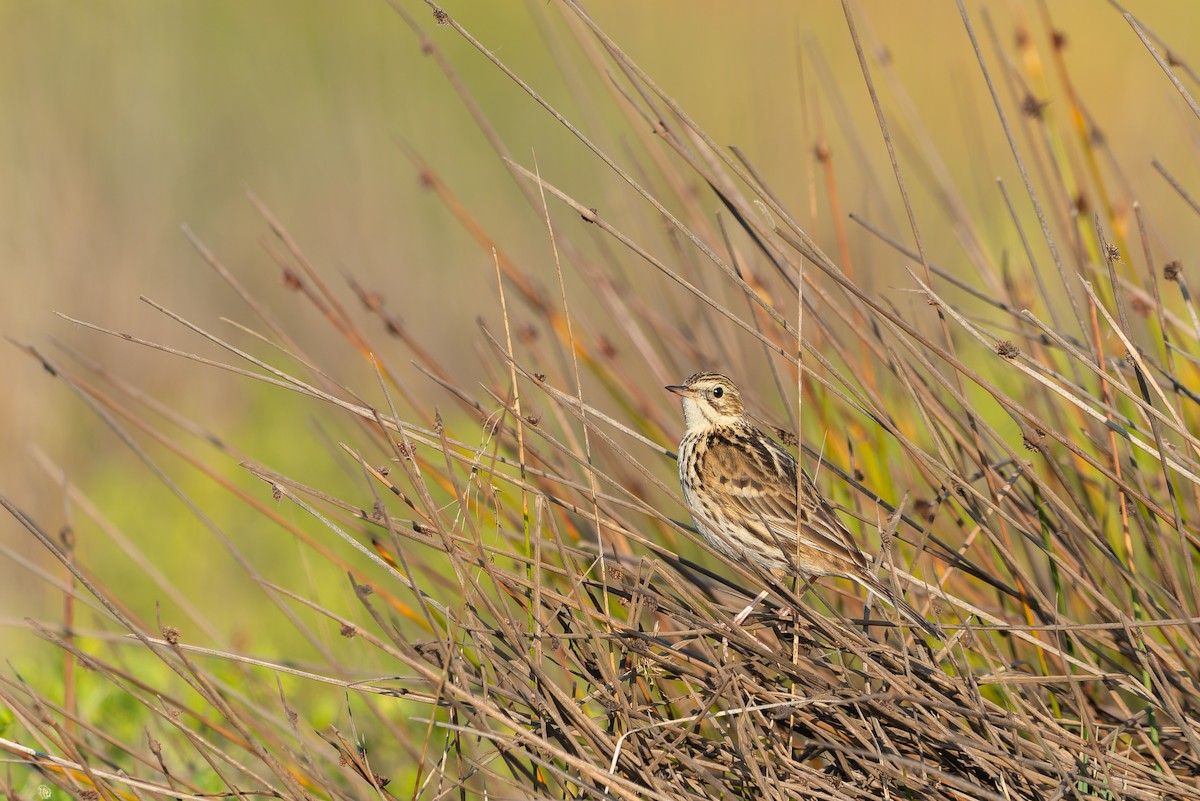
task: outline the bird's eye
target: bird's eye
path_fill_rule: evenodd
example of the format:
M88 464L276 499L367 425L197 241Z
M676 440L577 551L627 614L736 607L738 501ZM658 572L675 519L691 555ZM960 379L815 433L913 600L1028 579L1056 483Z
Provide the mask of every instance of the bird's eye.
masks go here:
M717 385L712 391L712 396L715 398L720 398L723 396L724 392L723 388Z

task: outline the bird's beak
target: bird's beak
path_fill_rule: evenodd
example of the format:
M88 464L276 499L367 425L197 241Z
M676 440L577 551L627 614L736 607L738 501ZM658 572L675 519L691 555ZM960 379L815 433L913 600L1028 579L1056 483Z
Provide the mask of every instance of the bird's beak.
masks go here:
M695 393L685 385L670 385L663 388L673 393L682 397L692 397Z

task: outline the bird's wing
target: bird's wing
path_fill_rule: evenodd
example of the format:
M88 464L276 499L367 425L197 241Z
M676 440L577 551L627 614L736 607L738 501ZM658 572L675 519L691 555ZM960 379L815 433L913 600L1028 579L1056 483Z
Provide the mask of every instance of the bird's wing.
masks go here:
M789 551L797 536L797 463L791 454L768 437L757 434L730 438L714 437L709 444L701 471L708 479L709 491L725 500L728 507L737 510L747 526L758 530L765 523L775 541ZM801 471L805 501L801 514L800 537L806 545L865 568L866 561L848 529L820 494L806 473Z

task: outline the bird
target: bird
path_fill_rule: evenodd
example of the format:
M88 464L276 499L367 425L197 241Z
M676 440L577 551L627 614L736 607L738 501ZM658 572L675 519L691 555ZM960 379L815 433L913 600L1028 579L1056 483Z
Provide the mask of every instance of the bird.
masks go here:
M892 607L926 633L941 638L941 631L870 572L868 560L847 528L791 453L752 423L746 413L740 391L731 379L716 372L700 372L689 377L683 384L664 387L680 397L685 427L677 456L682 495L700 533L719 552L734 559L747 559L777 577L800 575L808 579L834 575L850 579Z

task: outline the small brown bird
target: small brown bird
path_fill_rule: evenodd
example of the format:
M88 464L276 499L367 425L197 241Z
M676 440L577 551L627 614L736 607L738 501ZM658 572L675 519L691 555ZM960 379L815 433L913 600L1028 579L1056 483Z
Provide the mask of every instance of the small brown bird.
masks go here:
M678 461L682 494L700 532L717 551L736 559L749 559L775 575L840 576L855 581L929 634L942 637L940 630L871 574L868 562L847 528L790 453L749 421L738 389L728 377L704 371L666 389L680 396L686 429L679 448ZM798 499L797 470L803 487L802 500Z

